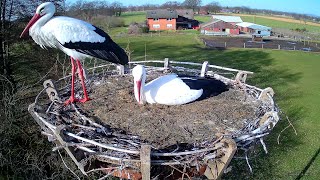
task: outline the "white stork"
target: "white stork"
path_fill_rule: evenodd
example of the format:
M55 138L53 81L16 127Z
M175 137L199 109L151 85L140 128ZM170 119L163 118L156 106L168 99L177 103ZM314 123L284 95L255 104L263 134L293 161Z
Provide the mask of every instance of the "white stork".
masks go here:
M83 103L90 100L88 96L84 81L82 65L79 60L83 60L87 57L93 57L123 65L128 63L128 58L124 50L115 43L112 40L109 35L102 30L84 21L68 17L61 16L53 17L55 10L55 5L49 1L38 6L35 14L23 31L20 37L23 37L28 31L33 40L43 48L47 47L60 49L70 57L72 66L71 95L69 99L64 103L67 104L79 101ZM84 98L79 100L74 97L74 88L75 74L78 67L78 74L80 78L84 94Z
M151 104L155 103L167 105L179 105L189 103L193 101L198 100L204 99L208 97L216 95L227 90L227 86L222 82L215 79L209 78L205 78L190 76L179 76L175 74L171 74L162 76L155 79L146 84L145 85L146 77L146 72L144 66L138 65L133 68L132 73L134 80L134 91L135 97L139 104L143 104L147 102Z

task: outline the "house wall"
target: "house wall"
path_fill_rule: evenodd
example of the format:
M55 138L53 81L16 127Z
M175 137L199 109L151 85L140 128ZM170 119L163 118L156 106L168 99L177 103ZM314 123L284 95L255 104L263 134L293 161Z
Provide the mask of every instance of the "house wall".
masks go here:
M255 34L259 34L263 36L270 36L271 35L271 31L265 30L258 30L252 29L253 33Z
M149 29L149 30L153 31L162 30L176 30L176 19L172 18L174 19L171 20L170 21L165 18L157 20L156 21L151 18L148 18L147 22ZM168 24L170 24L173 26L168 26Z
M220 32L227 32L228 34L232 34L236 35L240 33L239 29L232 25L232 24L221 21L215 23L213 23L204 27L201 27L201 29L209 31Z

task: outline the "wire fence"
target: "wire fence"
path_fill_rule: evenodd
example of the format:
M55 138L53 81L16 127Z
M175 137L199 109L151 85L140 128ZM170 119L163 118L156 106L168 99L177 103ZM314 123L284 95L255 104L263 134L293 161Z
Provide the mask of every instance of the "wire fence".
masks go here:
M269 49L286 50L299 51L316 52L320 52L320 44L316 43L317 42L305 41L296 41L288 40L270 39L266 39L263 41L252 41L252 39L248 38L226 37L211 37L207 38L202 38L202 40L206 47L208 47L216 49L239 48L252 48Z

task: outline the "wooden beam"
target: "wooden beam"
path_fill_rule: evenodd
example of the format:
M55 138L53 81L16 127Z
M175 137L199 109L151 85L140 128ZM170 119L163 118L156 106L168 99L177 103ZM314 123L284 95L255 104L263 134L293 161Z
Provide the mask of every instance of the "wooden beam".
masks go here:
M151 170L151 146L149 145L142 145L141 148L140 152L141 168L142 180L149 180L151 176L150 172Z
M220 154L222 154L222 157L218 159L212 158L214 159L209 160L207 164L207 168L204 174L208 179L221 179L221 177L225 170L228 166L236 151L237 147L235 141L232 139L223 139L222 138L221 143L224 143L225 148L221 149L219 153Z

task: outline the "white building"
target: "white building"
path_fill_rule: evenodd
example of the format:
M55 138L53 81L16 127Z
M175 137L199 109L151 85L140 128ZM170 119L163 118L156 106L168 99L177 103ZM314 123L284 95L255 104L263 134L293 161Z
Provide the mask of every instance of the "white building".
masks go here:
M272 28L270 27L265 26L252 23L248 22L241 22L243 23L238 23L236 24L240 30L242 32L249 33L253 35L260 36L270 36L271 34L271 32Z

